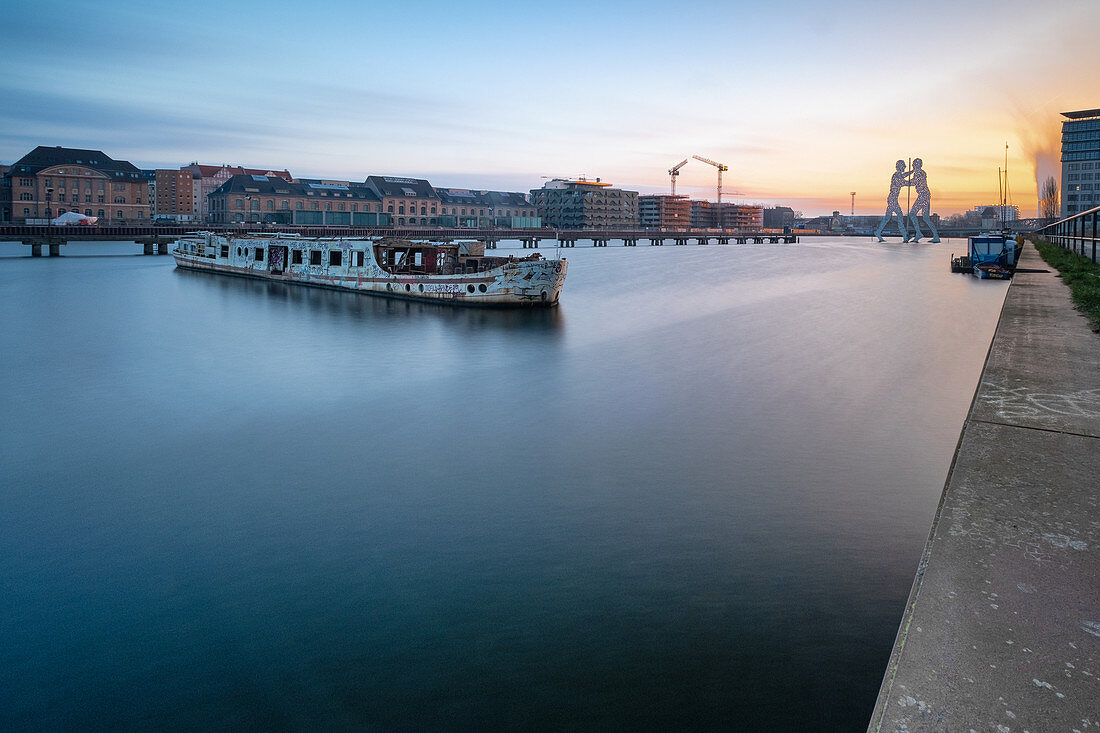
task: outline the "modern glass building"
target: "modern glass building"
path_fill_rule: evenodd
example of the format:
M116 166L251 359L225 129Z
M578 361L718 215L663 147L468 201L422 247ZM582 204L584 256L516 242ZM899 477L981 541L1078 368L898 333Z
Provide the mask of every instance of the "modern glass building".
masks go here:
M1061 156L1062 168L1061 188L1062 192L1061 217L1065 217L1100 206L1100 109L1063 112Z

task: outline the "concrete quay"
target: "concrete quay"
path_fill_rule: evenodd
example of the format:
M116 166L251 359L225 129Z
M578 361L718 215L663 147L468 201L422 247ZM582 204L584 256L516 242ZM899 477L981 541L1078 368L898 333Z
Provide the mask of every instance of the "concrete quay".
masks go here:
M898 733L931 731L1100 732L1100 338L1073 307L1068 289L1048 267L1029 243L1006 296L999 323L911 591L868 731Z

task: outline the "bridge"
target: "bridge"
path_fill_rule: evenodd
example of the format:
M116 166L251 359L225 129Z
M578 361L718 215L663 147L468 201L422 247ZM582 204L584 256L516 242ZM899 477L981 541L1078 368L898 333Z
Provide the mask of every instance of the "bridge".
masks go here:
M606 247L611 240L622 240L625 246L636 246L640 240L656 247L668 242L683 246L693 241L699 244L796 243L801 234L811 232L770 230L748 231L707 229L667 230L643 229L563 230L549 228L493 229L376 226L372 227L354 227L263 225L175 225L115 226L0 225L0 241L18 241L32 248L32 256L42 256L42 247L47 247L50 256L59 256L61 245L82 241L131 241L143 245L145 254L165 254L173 241L197 230L233 235L290 233L306 237L395 237L408 239L449 240L459 239L481 241L492 250L502 240L519 240L525 248L538 248L542 242L553 241L555 246L574 247L578 241L591 241L594 247Z

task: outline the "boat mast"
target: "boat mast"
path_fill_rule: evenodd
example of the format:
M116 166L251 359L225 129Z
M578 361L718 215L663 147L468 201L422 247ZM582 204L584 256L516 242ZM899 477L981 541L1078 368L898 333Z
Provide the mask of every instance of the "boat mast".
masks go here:
M1006 228L1006 211L1007 197L1008 179L1007 175L1008 171L1007 165L1008 147L1008 143L1006 140L1005 149L1004 185L1002 191L1001 211L1002 229L1002 233Z

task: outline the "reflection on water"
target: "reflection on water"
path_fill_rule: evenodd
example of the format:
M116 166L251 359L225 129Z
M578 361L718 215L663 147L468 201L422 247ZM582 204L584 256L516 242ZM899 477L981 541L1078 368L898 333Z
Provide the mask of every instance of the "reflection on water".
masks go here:
M358 318L399 317L413 321L423 318L473 329L488 328L512 329L526 332L554 331L564 327L561 311L556 308L543 309L539 308L523 309L458 306L374 295L353 293L327 288L304 286L249 278L222 276L190 270L176 269L174 276L193 279L197 288L216 288L223 293L263 295L276 300L286 301L312 309Z
M857 239L806 240L797 245L570 249L570 272L558 309L510 311L450 307L177 270L163 257L5 258L0 266L0 361L6 381L0 397L0 574L5 631L0 650L0 727L19 729L156 728L722 728L848 731L865 726L1006 287L948 273L949 244L877 246Z

